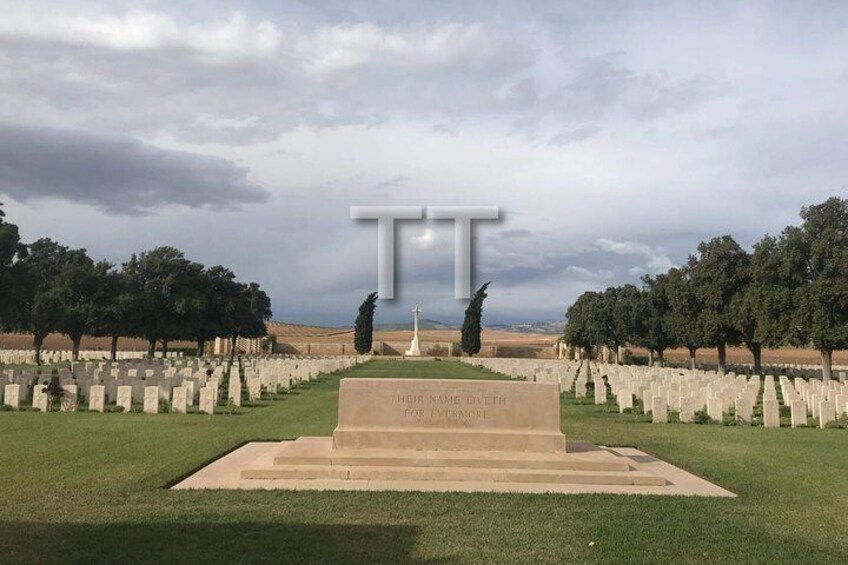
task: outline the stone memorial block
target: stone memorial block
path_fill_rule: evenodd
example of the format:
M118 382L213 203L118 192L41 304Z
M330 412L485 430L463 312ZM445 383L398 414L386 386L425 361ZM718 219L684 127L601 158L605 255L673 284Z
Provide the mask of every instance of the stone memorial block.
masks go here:
M4 386L4 405L16 410L20 407L20 384L8 384Z
M46 412L48 408L48 398L46 392L46 385L36 384L33 389L33 398L32 407L41 411Z
M394 379L346 378L340 382L338 426L332 436L336 449L406 449L475 450L544 452L562 452L565 448L565 439L560 429L560 415L558 385L512 381L470 381L446 379Z
M594 381L594 404L598 405L607 404L607 388L603 381L598 379Z
M144 388L144 398L143 409L145 413L153 414L158 413L159 403L159 386L149 386Z
M763 400L763 426L767 428L776 428L780 426L779 411L778 401L774 400Z
M177 413L187 413L187 401L188 389L185 387L181 386L172 388L172 410Z
M62 385L63 393L61 398L60 409L62 411L76 411L78 406L78 385Z
M122 408L124 412L130 412L132 407L133 393L133 387L125 385L117 387L117 394L116 405Z
M207 386L200 390L199 407L201 412L213 415L217 398L217 387Z
M654 396L652 400L652 423L667 423L668 419L668 411L666 397L664 396Z
M89 389L89 411L104 412L105 408L105 386L101 385L92 385Z

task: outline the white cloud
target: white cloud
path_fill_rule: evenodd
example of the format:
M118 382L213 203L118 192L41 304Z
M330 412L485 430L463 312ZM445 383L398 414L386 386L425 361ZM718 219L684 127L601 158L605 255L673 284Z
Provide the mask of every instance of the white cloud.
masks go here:
M430 228L426 228L421 234L412 238L412 242L415 247L419 249L430 249L436 246L440 239L436 231Z
M19 9L4 11L4 17L0 22L0 37L14 39L99 47L124 51L141 51L175 49L183 49L205 55L222 56L266 55L276 51L280 44L282 35L274 24L266 20L254 24L249 21L245 14L237 11L230 13L227 18L203 24L180 25L172 16L160 11L132 10L119 15L102 13L83 14L54 9L42 11Z
M0 121L36 128L66 128L99 138L135 140L151 155L163 151L224 159L227 168L202 167L200 181L162 183L184 206L166 206L155 217L116 219L112 210L139 206L138 175L126 176L134 158L110 169L75 152L75 174L32 166L28 179L0 197L29 238L47 234L117 260L152 243L173 243L204 262L227 264L268 286L279 318L346 322L374 280L374 229L350 224L350 204L498 205L505 214L499 223L475 227L477 275L494 281L487 316L560 317L579 291L632 281L683 260L702 239L729 232L745 245L796 220L799 208L843 191L848 164L839 151L848 145L848 118L844 31L848 6L836 3L823 10L778 9L768 4L658 4L636 8L566 3L414 3L242 3L235 13L216 3L101 1L0 0ZM427 293L427 312L454 311L449 226L425 223L405 228L399 278L411 282L396 311L408 317L406 302ZM268 201L234 212L232 186L267 188ZM209 247L210 226L227 225L227 241ZM34 195L59 193L78 204L61 204ZM86 221L69 222L64 206L81 215ZM435 230L435 245L423 230ZM410 252L430 244L431 252Z
M582 267L571 265L564 270L569 274L576 276L578 279L594 281L607 281L613 278L613 272L609 270L603 269L596 271L592 271Z
M674 266L673 261L667 256L659 248L655 249L645 244L632 241L616 241L609 239L602 238L595 241L599 250L618 255L626 255L642 257L646 261L644 265L638 268L643 272L660 273L667 271Z

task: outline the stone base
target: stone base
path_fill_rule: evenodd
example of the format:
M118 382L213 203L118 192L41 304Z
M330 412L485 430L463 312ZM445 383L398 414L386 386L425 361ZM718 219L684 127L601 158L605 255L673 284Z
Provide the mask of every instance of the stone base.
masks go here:
M173 487L177 489L244 489L446 491L477 492L595 492L641 494L670 494L716 496L736 496L731 493L683 471L631 448L612 449L579 442L568 442L569 453L459 452L394 450L333 450L331 438L304 437L294 441L271 443L257 442L249 444L213 463Z

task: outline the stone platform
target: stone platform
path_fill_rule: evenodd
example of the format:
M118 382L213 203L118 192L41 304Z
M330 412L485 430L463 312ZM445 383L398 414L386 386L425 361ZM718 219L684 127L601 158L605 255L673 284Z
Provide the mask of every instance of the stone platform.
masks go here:
M383 457L365 460L360 456L349 458L340 454L336 465L314 465L321 459L308 458L325 451L327 438L302 438L288 442L251 442L205 467L172 487L176 490L211 489L353 491L492 492L513 493L588 493L673 495L719 497L736 497L731 492L636 449L603 447L581 442L568 442L566 458L539 457L522 460L524 465L532 461L543 465L533 468L515 467L515 459L502 459L487 453L486 468L466 466L470 461L457 453L443 458L444 453L422 460L432 466L408 466L410 459L393 460ZM277 465L278 458L293 448L288 455L293 457L283 465ZM423 463L419 453L416 463ZM377 462L394 464L376 465ZM511 466L499 468L503 463Z
M384 490L527 492L593 492L683 494L704 494L714 496L734 496L726 491L635 450L604 448L585 443L566 443L561 430L558 385L526 382L422 379L343 379L340 384L338 425L332 437L302 437L293 441L248 444L174 486L178 489L207 488L251 489Z

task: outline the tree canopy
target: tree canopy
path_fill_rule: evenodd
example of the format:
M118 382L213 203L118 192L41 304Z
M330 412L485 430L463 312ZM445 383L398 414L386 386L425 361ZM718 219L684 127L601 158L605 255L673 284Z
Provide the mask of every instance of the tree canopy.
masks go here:
M355 321L354 328L354 346L356 351L361 355L371 352L373 344L373 321L378 295L376 292L371 292L365 299L359 307L358 314Z
M637 306L632 309L632 285L585 292L567 309L564 341L581 349L602 346L612 347L626 343L644 347L661 358L664 349L680 346L687 347L693 368L697 349L708 347L718 349L719 371L725 370L727 346L743 344L751 351L756 372L762 371L762 350L786 345L812 346L821 353L824 379L831 378L832 352L848 348L848 199L833 197L820 204L801 208L801 225L786 227L777 238L766 234L748 253L728 234L701 243L683 266L670 269L667 273L644 277Z
M486 291L491 283L486 281L473 295L465 312L464 319L461 330L461 350L468 355L472 356L480 352L481 346L482 312L483 302L488 295Z
M81 339L86 335L112 338L111 354L114 359L119 337L139 337L147 340L151 357L159 344L166 353L168 344L176 340L195 340L198 344L198 352L202 353L205 342L216 337L228 337L234 342L240 337L255 338L267 335L266 323L271 317L271 300L257 283L239 283L232 272L220 265L206 269L200 264L186 259L182 252L172 247L160 247L133 255L119 269L104 261L95 262L84 249L71 249L45 237L27 245L20 242L17 226L7 223L0 208L0 329L31 333L38 362L44 340L50 332L63 333L71 339L74 359L78 357Z

